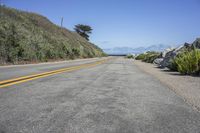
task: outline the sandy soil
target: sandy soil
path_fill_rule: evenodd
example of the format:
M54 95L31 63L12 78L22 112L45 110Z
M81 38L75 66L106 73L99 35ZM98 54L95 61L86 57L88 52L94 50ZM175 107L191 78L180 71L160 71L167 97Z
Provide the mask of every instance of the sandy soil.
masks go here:
M161 69L156 66L157 65L142 62L140 61L135 60L134 63L137 66L142 70L149 74L153 75L163 83L165 84L177 94L183 98L187 103L192 105L193 107L199 111L200 111L200 77L188 76L182 75L177 72L172 72L167 69Z

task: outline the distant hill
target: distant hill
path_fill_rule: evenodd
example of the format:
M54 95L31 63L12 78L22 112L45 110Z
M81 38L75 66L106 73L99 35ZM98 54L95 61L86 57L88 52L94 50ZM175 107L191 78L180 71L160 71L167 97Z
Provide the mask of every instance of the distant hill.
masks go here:
M117 54L121 54L119 55L124 54L130 54L132 53L137 54L142 53L148 51L162 51L166 49L172 47L168 45L159 44L157 45L152 45L148 47L140 47L136 48L124 47L117 47L109 49L103 49L104 52L108 54L114 54L112 55Z
M11 63L18 63L27 61L28 62L33 62L53 60L64 59L85 58L92 57L96 57L105 55L101 49L95 45L89 42L80 36L76 33L60 27L50 22L47 18L35 13L32 13L18 10L11 8L1 6L0 31L0 64Z

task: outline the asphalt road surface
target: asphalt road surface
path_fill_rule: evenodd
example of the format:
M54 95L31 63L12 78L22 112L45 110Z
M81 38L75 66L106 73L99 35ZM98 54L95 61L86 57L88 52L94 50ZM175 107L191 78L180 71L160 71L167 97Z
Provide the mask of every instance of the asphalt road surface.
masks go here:
M125 59L121 57L117 58L114 58L102 64L92 67L69 72L62 73L18 84L0 89L0 133L200 133L200 113L192 109L192 107L184 102L182 98L178 96L166 86L153 77L143 72L135 66L133 60ZM37 72L43 72L49 70L58 69L64 67L82 64L95 61L93 59L83 60L59 63L54 63L34 65L10 67L0 67L0 79L2 80L34 73Z

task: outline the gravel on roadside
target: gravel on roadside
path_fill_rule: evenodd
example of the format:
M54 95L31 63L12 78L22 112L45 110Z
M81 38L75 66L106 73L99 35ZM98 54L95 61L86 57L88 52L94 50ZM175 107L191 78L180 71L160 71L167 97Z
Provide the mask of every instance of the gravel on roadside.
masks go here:
M135 65L145 72L152 75L158 79L164 84L166 85L171 89L178 95L182 97L187 103L192 105L196 110L200 111L200 77L196 77L192 76L182 75L177 72L172 72L167 69L161 69L156 66L156 65L148 63L140 62L142 61L135 60L134 63Z

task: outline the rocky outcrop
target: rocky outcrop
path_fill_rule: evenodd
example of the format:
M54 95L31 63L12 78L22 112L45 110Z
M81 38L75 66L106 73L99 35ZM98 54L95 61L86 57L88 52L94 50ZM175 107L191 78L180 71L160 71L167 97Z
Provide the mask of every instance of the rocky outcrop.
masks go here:
M163 60L163 58L158 58L154 60L153 63L154 64L156 64L160 66L160 65Z
M172 60L179 54L187 50L191 50L195 48L200 49L200 38L197 38L192 44L186 43L183 45L177 48L173 49L169 51L166 50L162 53L163 57L163 58L156 59L154 62L154 63L159 65L159 66L163 68L166 67L171 68L173 64L172 65Z
M192 43L192 47L199 49L200 49L200 38L198 38Z
M185 46L181 46L166 53L164 57L163 56L163 60L162 63L161 61L159 65L164 68L165 67L170 67L171 63L171 61L174 57L180 53L181 53L182 50L183 52L183 48L184 50L186 46L184 45Z

